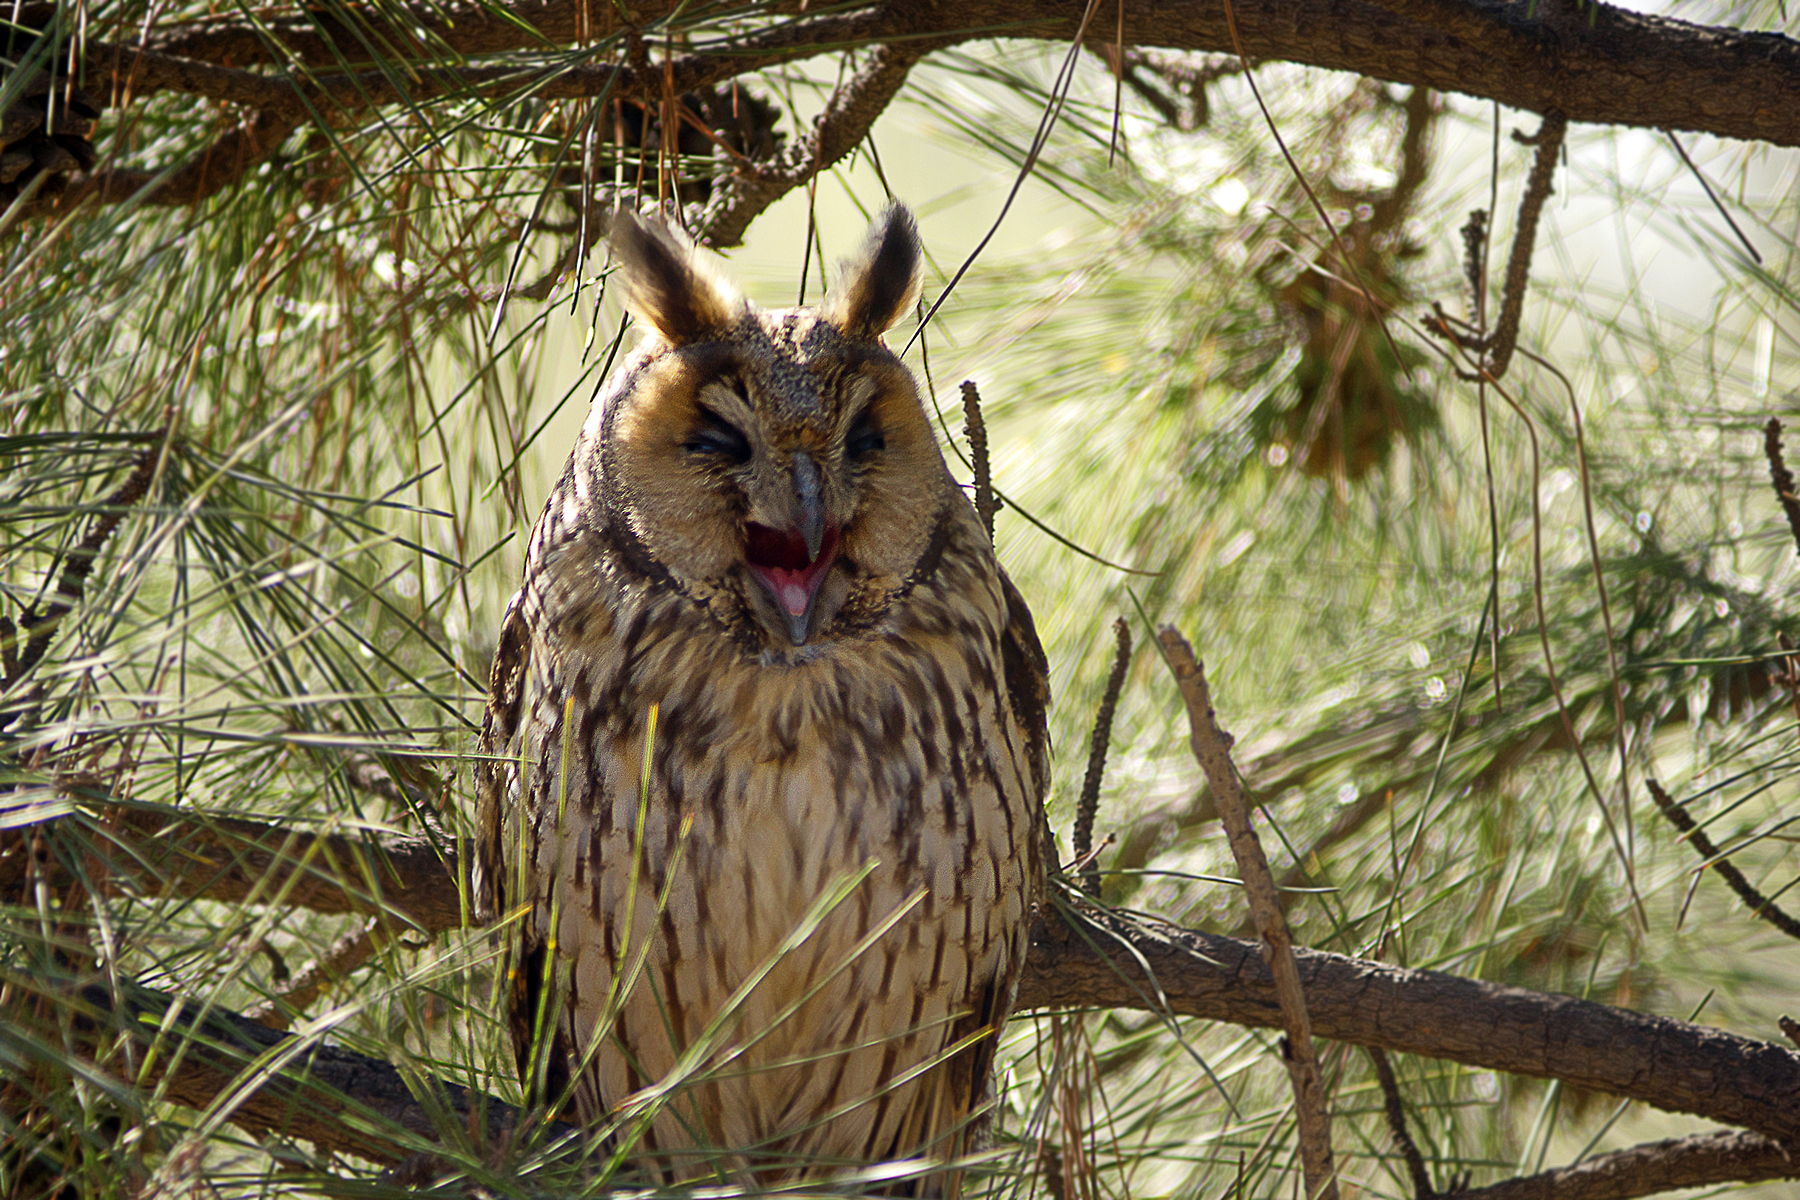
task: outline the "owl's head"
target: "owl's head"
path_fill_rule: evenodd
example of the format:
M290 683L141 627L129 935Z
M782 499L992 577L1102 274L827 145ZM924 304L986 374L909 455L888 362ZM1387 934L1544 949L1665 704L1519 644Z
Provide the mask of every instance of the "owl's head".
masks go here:
M790 653L870 629L934 562L955 504L968 508L946 468L912 377L880 338L911 307L919 292L921 252L912 216L896 204L875 220L861 254L845 263L824 305L767 312L745 302L679 234L622 212L611 235L632 312L650 334L604 398L599 434L601 502L607 516L672 581L752 647Z

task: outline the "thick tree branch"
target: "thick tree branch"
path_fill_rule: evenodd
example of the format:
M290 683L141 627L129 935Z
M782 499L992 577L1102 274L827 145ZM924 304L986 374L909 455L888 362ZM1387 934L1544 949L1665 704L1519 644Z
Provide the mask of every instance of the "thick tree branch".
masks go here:
M463 926L464 918L454 859L446 860L426 838L397 835L312 833L246 820L156 806L103 805L100 834L112 841L107 865L115 880L144 892L238 903L277 903L327 914L385 914L411 924L431 936ZM31 862L17 838L0 844L0 895L14 895L26 882ZM49 879L50 886L61 889L75 882L71 875Z
M766 175L746 175L715 217L714 244L733 245L750 218L791 187L794 171L827 166L848 152L896 93L912 63L931 48L996 36L1059 41L1075 36L1084 6L1074 0L974 0L951 7L928 0L896 0L847 13L792 17L656 64L518 62L517 54L550 51L615 34L630 11L573 0L515 4L506 20L484 5L433 8L400 27L370 15L354 30L332 17L274 19L265 25L279 52L254 28L234 18L150 32L142 42L89 39L82 43L90 87L111 80L114 104L167 89L238 104L257 114L156 188L152 203L195 203L235 180L302 122L375 107L462 95L574 98L690 90L761 69L859 45L881 47L805 148L811 163L787 163ZM1253 60L1284 60L1484 98L1578 122L1695 131L1800 146L1800 44L1780 34L1705 27L1591 3L1572 19L1558 6L1455 0L1234 0L1235 43L1221 7L1206 0L1127 0L1121 12L1125 44L1207 52L1242 51ZM100 171L75 190L113 202L135 193L159 171ZM373 48L413 69L344 72L345 65L368 61ZM794 7L772 4L764 14L782 19ZM283 77L245 68L280 63ZM511 54L505 62L468 61Z
M409 1158L415 1147L378 1132L385 1124L432 1143L442 1134L434 1113L447 1111L472 1130L483 1125L490 1135L503 1136L516 1127L519 1112L503 1103L454 1084L426 1081L437 1093L434 1104L421 1103L405 1076L388 1063L319 1041L279 1032L244 1016L132 988L117 1006L105 988L89 987L72 1004L91 1049L125 1033L142 1045L160 1043L160 1053L147 1057L151 1075L139 1081L140 1087L161 1080L163 1098L203 1111L229 1092L233 1098L228 1120L254 1134L304 1139L330 1151L353 1154L384 1164ZM260 1067L279 1065L252 1088L242 1086L253 1059Z
M1485 98L1533 112L1562 111L1571 122L1689 130L1783 145L1800 145L1800 44L1782 35L1700 26L1595 3L1565 14L1561 6L1467 0L1234 0L1232 7L1243 52L1255 60L1282 60ZM404 30L371 18L360 31L335 26L327 18L274 20L268 26L291 67L336 73L344 61L368 60L367 45L427 65L478 56L545 50L608 36L620 29L619 9L569 0L514 4L508 21L475 4L425 10ZM950 7L931 0L893 0L852 14L794 18L772 29L685 57L709 62L703 73L715 80L758 68L763 51L789 61L840 46L929 38L954 42L1000 36L1062 42L1075 35L1084 6L1076 0L970 0ZM144 47L165 58L134 67L129 44L110 58L120 82L135 72L135 86L196 87L168 59L243 66L273 62L275 54L256 31L236 18L151 33ZM1125 0L1122 11L1124 44L1219 53L1234 51L1223 6L1204 0ZM773 4L766 12L779 16L799 7ZM1112 21L1096 46L1118 36Z
M282 112L264 111L251 114L241 125L228 131L185 163L166 173L154 170L104 169L79 177L58 197L34 201L31 210L66 209L91 196L109 204L123 201L143 192L142 203L164 206L196 205L239 181L249 170L269 157L300 124L299 117Z
M1719 1132L1643 1144L1618 1152L1596 1156L1581 1163L1454 1194L1453 1200L1626 1200L1680 1189L1713 1186L1728 1182L1747 1182L1800 1178L1800 1154L1771 1139L1752 1133Z
M1800 1143L1800 1052L1703 1026L1566 997L1485 983L1435 971L1411 970L1313 950L1295 950L1315 1036L1539 1078L1551 1078ZM461 926L463 919L456 864L416 838L300 833L260 824L162 809L107 806L116 853L108 865L116 878L146 891L237 901L263 899L328 913L389 912L432 934ZM1022 1009L1093 1008L1156 1009L1162 995L1172 1013L1254 1027L1282 1027L1274 986L1256 942L1138 921L1086 908L1039 931L1019 991ZM29 865L22 847L0 855L0 893L22 885ZM49 878L53 888L73 881Z
M1800 1055L1781 1046L1693 1024L1563 996L1531 992L1433 971L1412 970L1314 950L1295 950L1315 1036L1572 1084L1800 1142ZM1282 1026L1274 985L1255 942L1130 920L1109 913L1085 910L1067 931L1053 926L1033 945L1020 991L1020 1007L1154 1008L1159 991L1175 1014L1265 1028Z
M144 1045L161 1039L163 1052L151 1058L153 1073L139 1084L165 1079L165 1098L203 1110L229 1091L235 1097L228 1118L249 1132L312 1140L319 1148L391 1164L409 1158L414 1146L378 1131L385 1122L429 1143L441 1135L440 1114L450 1114L461 1127L503 1138L519 1124L519 1111L491 1098L453 1084L409 1079L387 1063L311 1039L282 1034L243 1016L214 1009L204 1012L173 998L131 987L121 1008L101 988L89 988L77 999L78 1028L95 1048L122 1031ZM1721 1132L1647 1144L1484 1188L1455 1193L1456 1200L1623 1200L1675 1189L1800 1177L1800 1152L1760 1133ZM242 1087L251 1060L279 1065L254 1087ZM421 1084L434 1094L429 1105L414 1097ZM1254 947L1242 942L1243 953L1254 958Z

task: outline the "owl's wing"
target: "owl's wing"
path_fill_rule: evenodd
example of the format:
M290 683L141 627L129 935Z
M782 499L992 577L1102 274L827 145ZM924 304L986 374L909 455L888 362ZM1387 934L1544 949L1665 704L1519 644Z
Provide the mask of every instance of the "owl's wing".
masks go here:
M522 715L525 682L529 671L532 633L524 613L525 591L519 592L508 605L491 671L489 692L480 741L480 758L475 765L476 815L475 859L471 883L477 916L485 923L500 919L513 897L506 895L505 820L509 806L518 803L519 767L513 743Z
M1023 598L1004 570L1000 568L999 576L1008 616L1001 640L1002 659L1008 699L1016 719L1025 732L1027 739L1026 754L1037 801L1041 805L1049 791L1049 740L1047 718L1050 697L1047 660L1038 637L1032 615Z

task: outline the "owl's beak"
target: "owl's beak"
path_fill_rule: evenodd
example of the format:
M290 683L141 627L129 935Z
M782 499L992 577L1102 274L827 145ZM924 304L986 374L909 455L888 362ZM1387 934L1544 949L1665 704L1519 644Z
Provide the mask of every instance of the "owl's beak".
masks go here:
M826 520L821 492L821 471L815 460L803 450L793 454L794 504L791 529L783 530L752 522L747 525L747 559L752 572L764 586L793 644L802 646L810 639L819 590L838 554L839 533Z
M818 560L824 539L826 523L821 492L821 470L810 454L798 451L793 454L793 470L796 498L796 528L804 540L810 560Z

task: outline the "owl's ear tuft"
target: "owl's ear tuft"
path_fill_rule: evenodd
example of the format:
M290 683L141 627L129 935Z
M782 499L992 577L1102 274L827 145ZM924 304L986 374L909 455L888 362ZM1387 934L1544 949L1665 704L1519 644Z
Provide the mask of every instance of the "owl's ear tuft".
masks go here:
M627 309L671 345L678 346L710 337L738 321L744 310L744 302L735 290L685 237L657 218L645 218L622 208L614 217L609 237L614 251L622 263Z
M826 302L824 316L848 337L873 339L896 323L916 301L922 284L922 254L914 217L904 206L896 202L890 205L871 226L865 245L857 256L841 263L838 282Z

